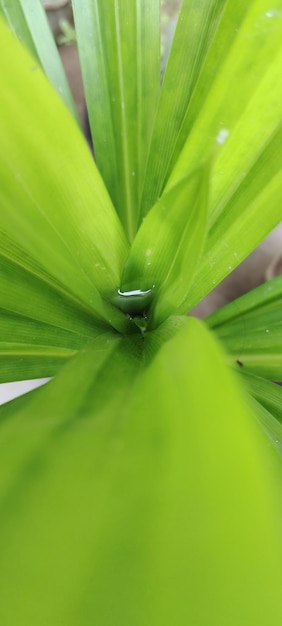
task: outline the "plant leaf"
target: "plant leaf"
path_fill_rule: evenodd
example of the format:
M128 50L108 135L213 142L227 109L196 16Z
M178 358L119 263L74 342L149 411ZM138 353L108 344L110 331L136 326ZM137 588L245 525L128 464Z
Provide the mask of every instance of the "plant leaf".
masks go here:
M199 37L188 65L188 85L191 80L190 91L176 124L179 131L173 154L168 155L162 148L157 157L149 156L147 191L144 195L144 201L148 208L157 198L161 189L169 189L185 176L190 169L196 168L203 159L212 155L214 164L211 174L211 191L209 207L209 232L203 257L186 302L187 310L191 309L252 251L281 219L281 108L280 104L282 93L280 74L282 59L282 4L281 0L271 9L267 0L255 0L245 3L229 1L215 4L211 2L189 3L183 5L183 10L191 11L191 29L193 28L192 11L196 11L203 28L203 39ZM173 147L169 140L170 119L167 112L167 117L157 122L164 133L164 146ZM177 33L170 54L170 63L172 70L182 48ZM164 83L163 108L171 96ZM184 61L188 48L183 45L181 57ZM157 164L163 159L167 164L162 171ZM204 26L210 9L211 24ZM178 33L185 27L179 22ZM198 63L191 67L194 58ZM267 220L264 214L267 206ZM192 33L189 41L194 41ZM172 114L172 127L175 119Z
M104 302L100 294L119 287L122 267L128 251L128 243L86 144L76 126L39 70L34 73L31 58L19 45L5 26L0 23L1 44L5 52L1 69L1 77L3 89L1 104L0 200L2 207L0 219L0 227L38 262L45 271L97 314L120 328L124 328L124 320L112 306ZM53 109L53 115L48 114Z
M137 217L144 176L144 171L153 122L160 88L160 65L159 0L84 0L82 12L80 0L73 0L74 16L85 91L96 159L104 181L130 240L133 239L137 226Z
M282 31L282 1L277 2L275 9L270 9L267 0L254 0L248 4L228 2L196 87L181 130L183 148L175 162L167 187L175 184L187 170L187 164L196 166L205 153L211 151L217 156L211 176L209 234L202 263L198 270L187 305L192 307L197 302L245 258L281 219L281 122L281 94L280 70L282 59L281 35ZM269 207L265 219L265 206ZM236 88L236 95L230 85Z
M20 315L11 312L2 308L0 318L0 382L6 382L17 381L28 378L49 377L54 375L62 364L78 350L91 341L91 337L77 332L73 332ZM95 335L103 334L103 329L97 327L92 332L92 340Z
M132 308L139 293L147 295L153 300L148 302L140 302L140 314L145 311L151 318L150 327L154 327L176 311L182 312L182 303L185 298L203 248L206 226L208 176L206 167L202 167L181 182L169 192L163 195L146 217L138 231L123 271L118 304L127 307L127 312L132 313Z
M241 370L240 373L241 374L249 392L254 398L282 424L282 389L280 386L261 377L255 376L247 372Z
M262 378L255 376L244 371L240 370L240 378L245 385L247 390L252 397L255 414L258 420L277 452L282 456L282 390L280 386Z
M274 468L270 466L270 452L225 366L217 346L202 324L190 318L184 321L181 330L160 349L146 371L139 373L143 339L106 336L97 340L65 366L54 381L32 394L33 402L15 401L25 408L12 415L13 402L0 410L0 466L0 542L1 618L4 623L39 623L43 613L46 623L64 626L85 626L90 623L130 626L171 626L173 619L180 626L196 622L199 626L238 625L243 614L247 623L265 626L270 614L272 626L280 626L282 612L281 593L281 551L279 518L274 500L277 496Z
M245 370L266 378L276 381L282 381L282 337L281 333L282 327L281 313L282 299L282 275L262 285L237 299L213 314L206 321L209 327L213 328L217 336L224 345L225 351Z
M6 20L12 30L31 53L35 60L39 62L46 75L78 123L79 119L70 89L60 57L54 39L50 30L46 15L40 0L0 0L0 13Z
M1 305L2 310L10 311L16 314L22 315L34 320L38 320L58 328L69 330L87 337L93 338L105 328L105 324L94 318L92 312L77 303L73 298L47 282L46 280L42 280L34 273L28 271L18 263L12 261L3 255L0 255L0 283Z
M19 343L0 342L0 383L10 382L51 377L57 373L67 360L75 355L77 351L59 347L51 347L48 345L35 346L34 343ZM2 331L2 323L0 327Z
M161 91L153 132L146 172L141 213L141 218L145 215L163 191L170 163L187 109L214 34L227 0L183 0L179 16Z

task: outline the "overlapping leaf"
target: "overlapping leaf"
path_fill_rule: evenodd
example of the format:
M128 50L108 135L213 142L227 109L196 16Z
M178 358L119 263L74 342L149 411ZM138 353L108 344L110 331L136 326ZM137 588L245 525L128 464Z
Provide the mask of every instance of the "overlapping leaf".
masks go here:
M127 306L130 314L135 299L139 297L140 293L149 296L151 301L143 303L143 310L150 315L150 327L156 326L170 315L181 308L183 301L186 297L189 287L203 248L206 229L208 194L208 172L207 167L202 167L182 181L167 193L162 196L144 220L132 245L131 250L123 271L119 298L121 305Z
M240 378L245 385L247 390L253 398L255 412L256 416L278 453L282 456L282 390L280 386L262 378L248 373L246 371L240 370Z
M49 27L47 18L42 6L41 0L0 0L0 13L6 20L13 31L32 54L35 60L39 62L46 75L78 123L78 117L74 102L58 51Z
M184 4L172 48L166 78L164 82L153 142L143 199L143 210L147 211L164 187L168 189L195 167L204 156L212 153L214 160L211 181L209 232L203 257L186 303L187 310L195 304L247 256L281 219L281 104L282 90L280 76L282 57L282 4L280 0L271 8L267 0L253 0L247 3L228 1L192 3L187 0ZM172 100L171 86L178 76L176 61L187 62L188 73L187 92L180 104L170 108L171 114L166 110L166 103ZM183 35L184 27L189 28L191 32L186 41ZM155 156L156 143L159 137L162 147ZM193 38L197 32L197 22L202 36ZM186 23L185 16L190 11L191 21ZM186 61L190 49L191 61Z
M171 166L171 161L187 109L189 104L203 64L226 2L225 0L183 0L174 38L171 53L166 70L159 101L154 126L147 167L142 199L141 216L145 215L161 194ZM186 170L184 176L188 175ZM181 77L185 77L182 81Z
M68 364L53 382L31 394L32 402L24 408L26 400L15 401L24 407L16 413L11 402L0 410L0 528L1 559L0 564L0 615L3 623L39 623L43 613L46 623L72 626L92 623L123 625L171 626L172 619L181 626L195 621L200 624L237 626L243 614L251 625L265 626L270 613L272 626L280 626L282 614L281 593L281 555L280 536L275 504L275 480L269 464L270 451L245 406L214 342L201 324L192 319L184 319L181 330L154 355L146 372L139 373L144 342L142 338L113 338L111 334L97 340ZM209 574L204 582L205 598L203 603L203 573L207 570ZM154 333L148 333L148 339L152 349ZM17 602L11 601L16 591Z
M0 26L3 55L1 70L1 77L3 88L1 103L0 201L1 205L0 228L43 267L46 272L99 316L107 319L114 325L124 328L123 318L111 306L103 302L101 295L119 287L122 265L129 249L124 233L87 147L74 123L39 70L35 70L32 60L1 22ZM15 83L17 88L17 98L14 98Z
M97 336L105 331L105 324L93 318L93 312L79 302L69 294L51 277L5 234L0 232L1 251L0 256L0 376L1 382L53 375L58 370L68 357L73 355L75 351Z
M143 183L146 160L160 87L159 0L84 0L82 9L80 0L73 0L75 23L84 84L96 159L106 185L131 241L136 231L138 210Z
M279 276L271 281L266 283L237 299L213 314L207 320L208 325L213 328L219 338L223 343L226 350L239 365L246 370L274 381L282 381L282 320L281 316L282 300L282 276Z

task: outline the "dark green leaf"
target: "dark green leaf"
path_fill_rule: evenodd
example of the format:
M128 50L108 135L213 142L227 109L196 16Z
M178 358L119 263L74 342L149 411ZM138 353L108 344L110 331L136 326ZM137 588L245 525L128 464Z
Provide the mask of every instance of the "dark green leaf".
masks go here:
M117 211L131 241L136 233L138 212L144 177L144 171L152 129L160 88L159 0L84 0L81 11L81 0L73 0L74 13L80 58L95 153L98 165Z

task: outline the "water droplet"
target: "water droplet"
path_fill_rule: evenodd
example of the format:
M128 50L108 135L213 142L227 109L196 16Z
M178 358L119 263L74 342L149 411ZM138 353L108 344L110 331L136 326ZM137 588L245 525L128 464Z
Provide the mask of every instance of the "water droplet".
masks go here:
M270 332L269 329L266 329L265 332L268 333Z
M221 129L220 130L216 138L216 141L218 145L223 145L226 141L229 135L229 130L225 128Z
M232 268L233 267L229 265L228 268L228 270L231 270Z
M134 178L135 174L135 171L132 171L132 175Z
M152 288L145 290L137 289L125 291L118 289L118 294L113 298L113 302L119 309L133 317L137 315L142 315L148 308L151 303L153 296L155 285L153 285Z
M146 256L150 256L151 254L151 249L147 249L146 252Z

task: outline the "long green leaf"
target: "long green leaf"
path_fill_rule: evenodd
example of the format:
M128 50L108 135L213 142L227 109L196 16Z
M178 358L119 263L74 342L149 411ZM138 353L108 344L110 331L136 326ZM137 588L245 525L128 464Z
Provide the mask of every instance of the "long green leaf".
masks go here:
M262 285L237 299L213 314L206 321L209 327L213 328L217 336L223 343L226 350L241 368L272 380L282 381L282 321L281 317L282 297L282 276L278 277Z
M187 307L193 306L197 302L245 258L250 251L260 242L281 219L281 110L280 104L282 93L280 74L282 58L282 1L277 2L274 10L266 0L254 0L248 3L228 2L197 84L181 130L180 146L182 150L177 152L168 184L168 188L183 176L188 167L195 166L207 151L216 156L211 178L210 219L209 223L210 231L202 264L195 279ZM267 220L264 214L267 206Z
M208 194L208 173L206 167L202 167L181 182L169 192L163 195L143 221L134 241L123 271L121 285L117 303L131 314L134 312L135 299L140 308L139 313L149 317L149 324L151 328L156 326L173 313L180 311L187 294L189 287L203 248L206 229Z
M253 399L254 410L257 418L260 424L265 432L267 436L270 440L277 453L282 457L282 427L281 423L277 421L270 411L269 411L259 402Z
M84 333L72 332L54 325L47 324L31 318L16 314L2 308L0 314L0 382L18 381L27 378L35 378L53 376L66 359L72 356L81 348L91 341L96 336L103 334L103 329L87 327L83 329ZM83 318L79 318L81 328ZM17 297L21 297L20 291ZM89 336L85 335L85 331Z
M241 370L244 382L252 396L282 424L282 388L278 385L271 382L261 377L258 377Z
M66 365L55 380L32 395L32 403L16 402L26 407L12 415L13 402L0 410L0 466L0 549L0 615L3 623L39 623L43 614L46 623L73 626L96 623L100 626L170 626L174 622L181 626L196 622L200 626L238 626L244 617L247 624L266 625L270 616L272 626L280 626L282 617L281 586L281 548L278 516L274 500L277 495L274 468L270 466L270 451L245 406L212 338L196 320L187 319L179 332L159 350L146 371L138 375L143 338L101 338Z
M2 309L36 320L89 337L94 337L106 326L93 317L92 313L88 310L78 305L76 301L45 281L40 280L37 276L20 265L13 262L1 255L0 258L0 305Z
M75 355L77 351L59 347L53 347L48 345L36 346L33 343L29 344L20 344L4 342L0 342L0 383L3 383L51 377L57 374L66 361Z
M211 41L221 16L226 0L183 0L172 45L171 52L166 70L155 120L143 193L141 215L144 216L162 193L169 169L170 162L174 151L183 121L202 67L206 57Z
M38 262L48 273L101 317L108 319L114 325L124 329L124 320L114 308L102 301L101 294L108 299L108 292L118 288L123 262L127 255L128 247L124 233L85 142L73 121L40 71L33 71L32 60L16 41L7 28L1 22L0 29L3 56L1 69L2 93L1 105L0 200L1 204L0 227Z
M132 240L136 231L138 209L143 183L145 165L160 86L159 0L84 0L82 9L80 0L73 0L74 16L85 91L97 163L116 209L120 216L128 236Z
M240 369L240 379L245 384L247 392L252 396L252 400L256 417L269 438L276 451L282 456L282 390L280 386L262 378L248 373Z
M0 13L6 20L13 31L31 53L35 60L39 62L46 75L78 123L78 116L71 92L59 54L54 39L50 30L48 22L41 0L0 0Z

